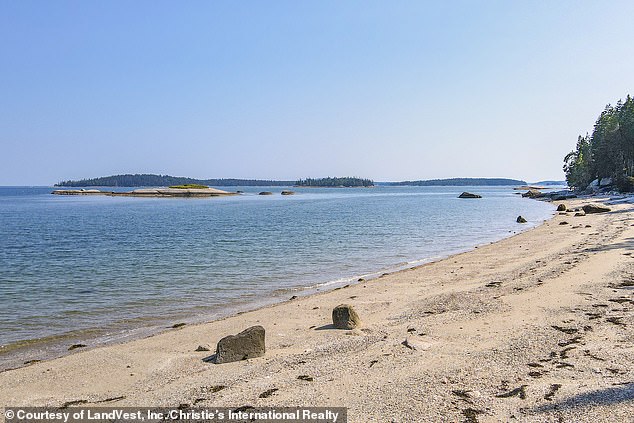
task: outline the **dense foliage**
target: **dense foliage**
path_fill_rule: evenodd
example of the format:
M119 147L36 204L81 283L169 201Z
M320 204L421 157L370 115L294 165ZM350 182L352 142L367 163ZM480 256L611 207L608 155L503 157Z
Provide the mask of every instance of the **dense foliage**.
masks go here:
M169 188L174 189L205 189L209 188L209 187L205 185L195 184L187 184L183 185L179 185L169 186Z
M450 179L441 179L423 180L396 182L390 183L390 185L397 186L497 186L520 185L526 185L526 181L501 178L452 178Z
M374 186L374 180L351 177L328 177L326 178L317 178L319 179L309 178L303 179L296 181L295 186L317 187L370 187Z
M195 184L210 186L292 186L294 181L251 180L243 179L212 179L202 180L184 177L175 177L167 175L143 174L124 174L97 178L77 180L72 180L60 182L55 186L76 187L86 187L90 186L111 187L156 187Z
M564 168L568 185L577 189L583 189L596 179L610 178L621 191L631 191L634 187L634 100L628 95L625 102L619 101L615 106L607 105L595 123L592 135L579 136L575 150L564 157Z

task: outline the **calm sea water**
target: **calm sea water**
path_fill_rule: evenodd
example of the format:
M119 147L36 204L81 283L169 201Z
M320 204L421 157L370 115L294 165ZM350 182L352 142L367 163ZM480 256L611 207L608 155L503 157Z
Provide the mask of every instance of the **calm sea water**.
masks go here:
M71 343L80 342L94 345L146 334L175 323L206 320L306 292L333 287L384 272L432 260L502 238L540 223L554 213L551 204L522 198L509 187L379 187L371 189L295 189L297 196L279 196L280 188L228 188L245 190L245 195L223 198L189 199L51 196L51 188L0 187L0 369L64 352ZM484 196L477 201L456 198L464 189ZM514 221L521 213L530 223L522 226ZM274 191L274 196L256 196L262 190Z

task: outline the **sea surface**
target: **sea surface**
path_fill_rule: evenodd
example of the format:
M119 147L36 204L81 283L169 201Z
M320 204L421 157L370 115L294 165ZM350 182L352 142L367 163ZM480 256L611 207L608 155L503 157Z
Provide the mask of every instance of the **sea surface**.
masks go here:
M92 346L153 334L174 324L208 321L244 310L335 287L446 257L536 226L554 214L554 207L548 203L522 198L510 187L382 187L351 189L292 188L297 195L281 196L282 187L229 187L229 191L243 190L244 194L232 197L185 199L51 195L52 187L0 187L0 370L23 365L25 361L49 358L66 353L70 345L80 343ZM482 199L457 199L462 190L482 194ZM520 214L530 223L522 225L515 223ZM258 196L259 191L273 191L273 196Z

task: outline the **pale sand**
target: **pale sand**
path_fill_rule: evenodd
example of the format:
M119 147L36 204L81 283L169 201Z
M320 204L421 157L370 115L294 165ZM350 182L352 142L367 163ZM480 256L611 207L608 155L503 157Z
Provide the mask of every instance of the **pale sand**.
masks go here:
M448 259L331 292L301 298L215 322L182 328L128 343L75 352L68 356L0 373L0 406L33 405L57 406L70 401L85 400L103 406L176 406L183 404L202 406L348 406L350 422L497 421L634 421L634 288L616 288L624 281L634 281L634 216L631 204L614 206L611 213L579 217L558 215L538 228ZM221 365L202 362L210 353L193 351L201 344L213 345L222 337L258 324L267 328L267 354L261 358ZM332 308L341 303L352 303L365 323L361 331L330 330ZM496 397L524 386L524 396ZM401 344L408 337L421 347L417 352ZM260 393L273 388L279 389L266 399L259 398ZM570 207L582 205L582 200L564 202ZM297 380L300 375L312 376L314 381ZM560 385L549 400L544 397ZM214 393L216 385L227 387ZM116 396L124 399L103 402Z

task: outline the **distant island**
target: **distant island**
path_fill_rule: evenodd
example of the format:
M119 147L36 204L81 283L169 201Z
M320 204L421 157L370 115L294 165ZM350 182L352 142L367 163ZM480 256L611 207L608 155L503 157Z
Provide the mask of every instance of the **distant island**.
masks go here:
M385 183L385 185L394 186L498 186L521 185L527 185L527 181L502 178L451 178L449 179L443 179L421 180L413 181L391 182Z
M328 177L326 178L307 178L296 181L294 185L298 187L374 187L374 181L355 177Z
M552 180L547 180L546 181L542 181L534 182L532 185L554 186L566 186L567 182L564 180L558 180L560 181Z
M87 179L62 181L54 185L57 187L154 187L177 186L193 185L216 186L292 186L296 181L253 180L251 179L197 179L185 177L176 177L167 175L145 174L125 174Z

